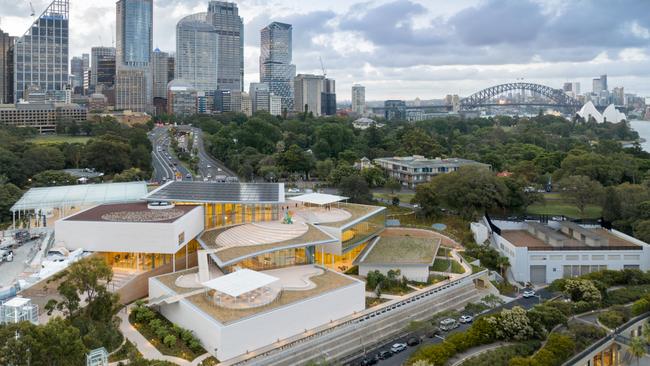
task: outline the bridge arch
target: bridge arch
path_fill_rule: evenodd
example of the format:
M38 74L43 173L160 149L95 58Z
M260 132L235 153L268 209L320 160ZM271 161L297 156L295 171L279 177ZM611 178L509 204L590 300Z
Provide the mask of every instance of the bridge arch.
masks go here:
M522 82L507 83L494 86L481 90L460 101L460 105L461 109L471 109L492 104L488 103L489 100L505 92L515 90L526 90L538 93L553 101L550 105L556 105L562 107L568 107L576 109L580 108L582 104L577 100L569 96L562 90L539 84ZM521 105L526 105L526 103L521 103Z

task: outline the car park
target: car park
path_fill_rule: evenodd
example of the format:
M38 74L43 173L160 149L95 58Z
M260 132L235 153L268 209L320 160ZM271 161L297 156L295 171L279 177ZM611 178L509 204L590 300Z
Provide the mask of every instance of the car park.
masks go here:
M408 346L404 343L395 343L391 348L391 352L396 353L394 354L404 351L407 347Z
M459 318L459 322L463 324L470 323L473 321L473 317L469 315L463 315Z

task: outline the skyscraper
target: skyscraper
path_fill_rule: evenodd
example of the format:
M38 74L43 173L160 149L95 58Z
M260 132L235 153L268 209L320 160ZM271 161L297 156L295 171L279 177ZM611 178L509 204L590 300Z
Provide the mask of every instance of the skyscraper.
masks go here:
M328 116L335 115L337 110L336 100L335 81L334 79L326 78L323 81L323 87L321 95L321 115Z
M365 115L366 110L365 101L365 87L358 84L352 85L352 94L351 98L352 104L352 112L359 115Z
M321 116L321 105L324 80L324 76L308 74L298 74L295 78L294 86L295 96L295 111L300 112L311 112L316 116Z
M14 37L12 37L0 30L0 104L7 104L13 102L13 51Z
M83 65L83 59L77 56L73 56L70 62L70 83L73 90L74 94L82 94L83 88L83 76L84 72Z
M129 110L140 112L153 112L152 74L151 62L153 27L153 0L119 0L116 4L116 67L117 71L115 92L116 104L116 109Z
M42 14L37 18L24 35L17 39L14 48L14 101L24 98L27 89L37 90L45 94L45 98L49 100L65 100L66 88L68 84L69 14L69 0L54 0Z
M183 18L177 23L176 34L175 78L186 80L197 90L212 93L220 87L219 78L220 72L219 65L220 35L211 23L207 13L198 13ZM237 87L237 91L242 90Z
M156 99L156 98L167 99L167 85L169 81L168 78L168 64L169 54L165 52L160 51L157 47L152 54L152 67L153 89L153 98Z
M289 24L273 22L261 30L260 75L260 82L268 83L270 91L276 95L282 97L282 106L283 110L290 111L294 110L294 98L293 81L296 74L296 66L291 64L292 60L292 26Z
M244 31L243 20L238 14L238 8L236 4L223 1L210 1L207 14L211 22L219 36L218 45L218 88L224 90L243 91L244 75Z
M104 89L111 88L114 84L115 80L116 56L116 49L112 47L93 47L91 50L91 89L97 92Z

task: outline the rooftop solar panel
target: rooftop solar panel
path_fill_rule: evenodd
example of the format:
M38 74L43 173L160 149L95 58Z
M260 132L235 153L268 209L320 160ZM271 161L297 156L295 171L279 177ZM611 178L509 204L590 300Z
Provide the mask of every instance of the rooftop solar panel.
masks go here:
M283 184L273 183L221 183L178 181L173 181L157 189L144 198L149 201L195 202L205 203L216 202L249 203L275 203L284 202L284 189Z

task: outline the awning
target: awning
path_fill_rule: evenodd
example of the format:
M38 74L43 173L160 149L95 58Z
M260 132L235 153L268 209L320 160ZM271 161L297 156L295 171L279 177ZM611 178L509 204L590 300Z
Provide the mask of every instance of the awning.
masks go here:
M203 283L204 286L219 292L235 297L269 285L279 280L278 278L259 272L247 269L241 269L231 273L211 280Z
M310 193L298 196L289 198L294 201L319 205L324 205L342 201L349 199L349 197L346 197L335 195L319 193Z

